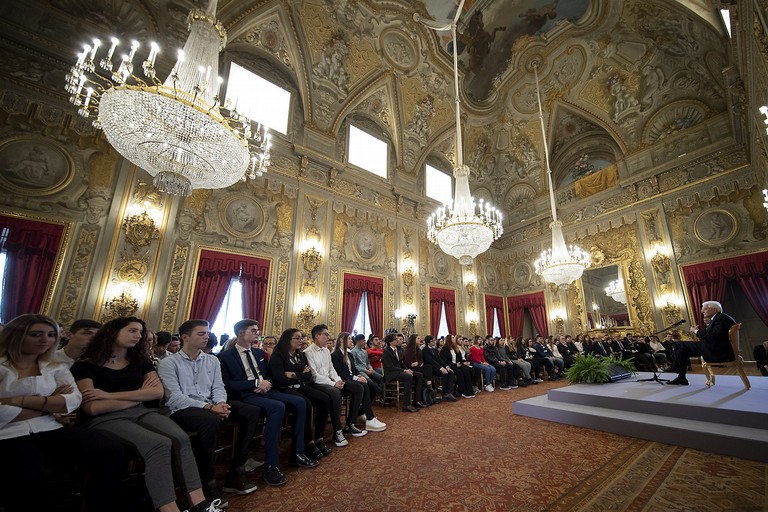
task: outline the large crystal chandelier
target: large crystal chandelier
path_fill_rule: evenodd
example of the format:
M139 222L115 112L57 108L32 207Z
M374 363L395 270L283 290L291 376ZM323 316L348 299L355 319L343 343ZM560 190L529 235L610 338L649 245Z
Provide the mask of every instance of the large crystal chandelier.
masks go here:
M547 173L553 223L549 224L552 232L552 247L542 252L540 258L534 262L535 271L544 278L546 282L554 284L562 288L567 287L582 276L583 272L590 264L590 255L575 245L567 246L562 231L562 221L558 220L557 215L554 189L548 153L548 147L544 122L536 63L533 66L535 77L540 122L544 148L544 154Z
M152 42L147 58L140 65L144 79L134 74L134 59L141 44L132 40L129 52L120 57L119 64L112 61L120 41L113 37L105 55L98 56L102 43L97 39L85 46L67 77L66 90L71 94L70 101L79 108L78 113L84 117L95 117L94 126L103 130L108 140L120 154L152 175L157 188L168 193L189 196L193 188L211 189L227 187L245 177L252 178L264 174L270 162L270 137L267 127L254 124L234 109L221 108L220 93L222 80L218 75L218 53L226 46L226 32L215 16L217 0L211 0L207 10L193 9L188 16L189 37L165 83L156 78L155 61L160 50L156 43Z
M605 288L606 295L618 302L625 305L627 304L627 297L623 281L622 279L617 279L610 282L608 287Z
M458 19L462 11L464 0L459 5L452 23L448 25L442 25L420 18L417 13L414 18L433 30L442 31L450 28L453 41L453 55L456 114L456 164L453 171L455 182L455 191L452 205L444 205L428 218L428 238L439 245L442 251L457 258L462 265L470 265L476 256L488 250L492 242L500 237L503 232L503 218L498 210L482 200L477 205L470 193L469 180L470 170L463 160L462 138L460 119L460 105L456 32Z

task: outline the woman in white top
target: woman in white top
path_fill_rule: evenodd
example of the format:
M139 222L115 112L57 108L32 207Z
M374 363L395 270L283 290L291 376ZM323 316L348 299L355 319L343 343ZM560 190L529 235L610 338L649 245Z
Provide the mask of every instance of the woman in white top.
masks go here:
M0 333L0 452L2 456L0 467L0 508L6 512L17 511L43 510L55 507L57 496L52 496L46 483L49 475L61 479L60 475L50 475L49 467L53 466L58 473L69 474L76 468L89 474L89 487L84 493L89 511L110 511L119 510L115 497L125 463L122 445L97 432L75 427L65 427L56 419L56 415L74 412L81 404L81 395L66 364L53 361L53 355L58 345L60 334L58 324L50 318L42 315L22 315L9 322Z

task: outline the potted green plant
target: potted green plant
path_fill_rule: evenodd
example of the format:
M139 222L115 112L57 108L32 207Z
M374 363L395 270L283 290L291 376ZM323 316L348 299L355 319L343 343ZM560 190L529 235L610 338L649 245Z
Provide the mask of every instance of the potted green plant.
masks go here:
M580 355L575 358L574 363L569 369L565 371L565 375L570 383L602 383L610 381L606 362L602 359L598 358L591 354L585 356Z

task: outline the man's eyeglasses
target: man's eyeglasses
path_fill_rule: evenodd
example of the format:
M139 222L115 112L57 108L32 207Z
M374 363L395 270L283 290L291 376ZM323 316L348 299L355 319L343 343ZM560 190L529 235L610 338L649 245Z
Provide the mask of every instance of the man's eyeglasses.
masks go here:
M252 327L254 328L250 328L246 329L246 332L250 333L257 334L260 332L258 328Z

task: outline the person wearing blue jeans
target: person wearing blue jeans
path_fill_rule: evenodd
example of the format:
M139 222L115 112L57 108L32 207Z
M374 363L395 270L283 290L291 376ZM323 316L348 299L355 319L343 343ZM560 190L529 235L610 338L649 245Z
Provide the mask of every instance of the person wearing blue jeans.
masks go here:
M272 477L285 479L278 468L280 437L283 419L287 407L293 414L292 429L292 454L289 461L293 464L305 467L312 467L318 464L304 454L305 424L310 405L308 400L304 397L281 392L273 389L264 352L251 347L258 341L259 331L255 320L246 319L236 323L234 330L237 336L237 342L233 350L223 351L217 355L221 364L222 377L229 398L242 401L260 407L266 415L266 421L264 438L265 444L265 479ZM266 474L268 467L271 475Z

